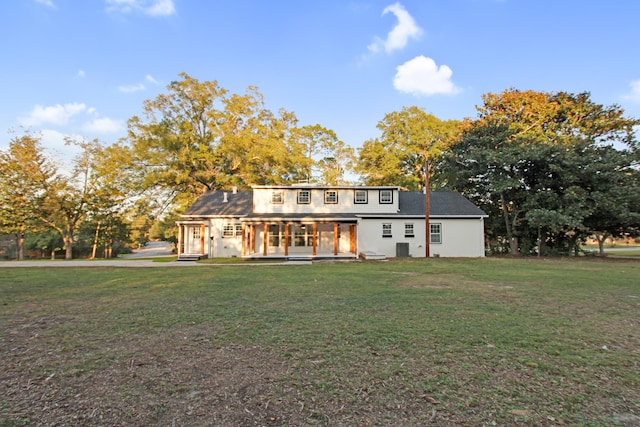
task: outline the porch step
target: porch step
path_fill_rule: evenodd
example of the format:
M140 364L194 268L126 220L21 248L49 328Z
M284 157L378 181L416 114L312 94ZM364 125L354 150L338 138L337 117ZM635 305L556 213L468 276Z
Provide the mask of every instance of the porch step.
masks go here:
M201 259L206 259L207 257L206 255L200 254L180 254L177 260L178 261L197 261Z
M379 253L378 253L371 251L362 251L364 252L360 252L360 257L366 260L386 260L386 255Z
M313 261L314 257L310 256L289 256L285 258L288 260L286 261L294 262L301 261L299 262L306 261Z

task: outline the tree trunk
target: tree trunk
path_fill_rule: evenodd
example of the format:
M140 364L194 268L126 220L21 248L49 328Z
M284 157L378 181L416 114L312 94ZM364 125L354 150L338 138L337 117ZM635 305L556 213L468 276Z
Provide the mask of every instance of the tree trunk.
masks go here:
M92 254L91 259L95 259L98 242L100 225L100 221L98 221L95 234L92 250Z
M73 237L71 236L65 236L63 239L65 246L65 260L70 260L72 259L72 255Z
M595 236L598 243L599 251L599 255L604 258L604 244L607 238L608 238L608 233L604 233L601 235L597 233L596 232Z
M547 233L542 231L541 227L539 227L538 230L538 255L539 257L547 255L547 246L546 248Z
M18 261L23 261L24 259L24 232L22 228L21 231L15 234L16 244L16 256Z
M513 236L509 239L510 255L519 255L519 241L517 236Z
M55 252L56 252L55 248L51 250L51 252L50 256L52 261L55 260Z
M503 217L505 222L506 231L507 239L509 240L510 254L513 255L519 255L518 246L519 246L518 237L514 235L513 228L505 200L504 195L500 193L500 198L501 200ZM513 222L515 226L516 220L514 216Z

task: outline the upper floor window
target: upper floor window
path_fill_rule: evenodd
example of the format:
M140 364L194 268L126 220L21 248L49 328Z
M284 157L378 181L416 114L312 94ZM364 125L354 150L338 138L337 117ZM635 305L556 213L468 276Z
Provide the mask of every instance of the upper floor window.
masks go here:
M441 224L436 223L434 224L430 224L430 243L437 244L441 244L442 242L442 229Z
M283 191L281 190L274 190L271 195L271 203L274 204L280 204L284 203Z
M405 228L405 238L413 238L414 236L414 223L406 223L404 224Z
M326 190L324 194L324 203L327 204L333 204L338 203L338 192L335 190Z
M355 190L354 199L354 203L359 204L364 204L368 203L368 195L367 190Z
M309 204L310 202L310 190L299 190L297 194L297 203L300 204Z
M393 194L392 190L380 190L379 199L379 203L382 204L389 204L393 203Z

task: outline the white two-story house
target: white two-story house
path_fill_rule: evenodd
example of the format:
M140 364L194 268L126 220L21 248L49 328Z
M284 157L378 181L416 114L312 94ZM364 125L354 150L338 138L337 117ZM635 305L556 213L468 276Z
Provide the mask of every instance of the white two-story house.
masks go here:
M300 184L291 186L255 186L249 191L214 191L204 194L188 209L179 222L178 250L179 260L210 257L283 258L355 258L359 256L370 257L426 257L426 195L421 191L402 191L397 186L320 186ZM429 256L454 257L484 257L484 219L487 215L460 194L453 192L430 192L429 237Z

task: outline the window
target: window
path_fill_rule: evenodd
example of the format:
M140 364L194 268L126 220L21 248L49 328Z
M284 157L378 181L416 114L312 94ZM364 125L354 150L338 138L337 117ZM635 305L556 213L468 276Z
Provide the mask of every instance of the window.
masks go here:
M222 236L225 237L233 237L234 235L234 230L235 228L233 224L227 224L223 225L223 231Z
M393 203L393 195L392 190L380 190L379 199L379 203L382 204L389 204Z
M277 224L270 224L268 227L268 245L272 247L276 247L280 246L280 226Z
M390 223L383 223L382 226L382 237L384 238L388 238L392 237L392 224Z
M336 190L326 190L324 200L325 204L336 204L338 201L338 194Z
M224 237L228 237L241 236L242 234L242 226L241 224L233 223L228 223L223 225L222 235L223 239Z
M192 230L192 238L195 239L200 239L201 237L201 228L193 227Z
M354 199L354 203L359 204L364 204L368 203L368 194L367 190L355 190Z
M283 191L279 190L275 191L273 191L271 197L271 203L274 204L281 204L284 202Z
M441 244L442 242L442 237L441 224L430 224L430 243L437 244Z
M404 224L405 228L405 238L413 238L414 236L414 223L406 223Z
M299 190L297 196L297 203L300 204L309 204L310 202L310 190Z
M294 246L313 246L313 226L309 224L298 224L294 226Z

